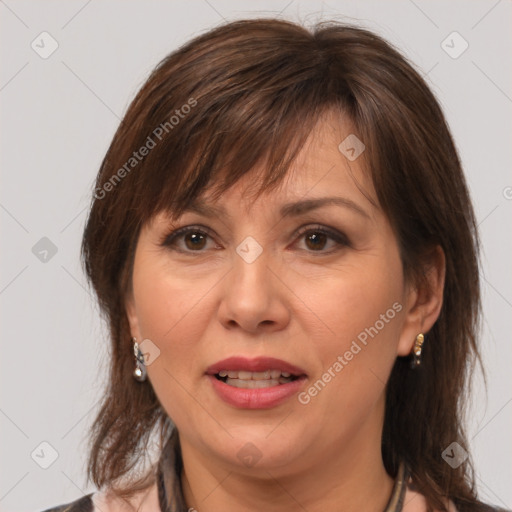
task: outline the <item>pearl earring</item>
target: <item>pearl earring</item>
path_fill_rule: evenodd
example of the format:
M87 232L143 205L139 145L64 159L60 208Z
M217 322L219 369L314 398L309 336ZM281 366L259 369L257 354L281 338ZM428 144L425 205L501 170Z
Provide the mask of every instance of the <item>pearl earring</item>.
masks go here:
M137 381L142 382L146 380L147 374L146 367L144 363L144 356L135 337L133 337L131 341L133 342L133 347L134 355L136 360L135 367L133 374L134 377Z

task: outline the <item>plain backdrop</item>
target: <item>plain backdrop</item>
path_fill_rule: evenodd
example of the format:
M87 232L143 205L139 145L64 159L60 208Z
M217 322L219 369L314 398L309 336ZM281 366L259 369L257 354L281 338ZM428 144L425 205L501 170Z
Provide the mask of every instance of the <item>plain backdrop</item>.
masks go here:
M159 60L190 38L230 19L273 15L310 24L327 18L359 24L379 33L400 48L423 73L442 104L462 158L474 201L484 250L482 272L484 307L483 356L488 375L487 393L477 371L468 433L476 468L476 479L482 498L503 507L512 508L512 393L511 376L512 288L511 284L512 142L512 38L510 1L289 1L190 0L186 1L115 1L111 0L33 1L0 0L1 40L0 102L2 116L0 222L1 233L0 302L1 306L0 511L36 511L74 499L95 489L85 483L86 432L96 412L106 367L104 346L109 341L79 263L79 246L95 175L114 132L131 99Z

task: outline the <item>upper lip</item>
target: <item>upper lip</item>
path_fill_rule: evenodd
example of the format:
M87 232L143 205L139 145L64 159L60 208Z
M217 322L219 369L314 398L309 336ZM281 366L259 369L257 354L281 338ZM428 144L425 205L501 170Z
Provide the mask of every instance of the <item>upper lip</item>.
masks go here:
M206 371L207 375L214 375L223 370L237 370L255 372L263 372L267 370L278 370L289 373L296 376L301 376L307 374L303 369L285 361L271 357L265 357L249 358L241 356L234 356L219 361L208 367Z

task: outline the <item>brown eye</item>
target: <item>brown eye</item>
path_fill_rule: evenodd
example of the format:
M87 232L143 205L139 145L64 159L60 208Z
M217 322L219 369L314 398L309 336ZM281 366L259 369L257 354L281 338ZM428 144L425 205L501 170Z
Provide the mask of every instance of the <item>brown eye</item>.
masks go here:
M169 234L161 241L161 245L180 252L189 253L195 252L197 253L204 252L212 238L208 233L201 229L192 226L190 227L181 228Z
M310 249L315 250L323 249L325 247L328 237L323 233L313 232L312 234L307 234L305 238L306 240L306 244Z
M203 249L206 244L206 236L199 232L190 232L185 234L184 238L185 244L188 249L193 250Z
M308 226L298 234L299 240L304 240L307 252L316 252L320 255L325 254L329 254L346 247L351 246L346 236L339 232L329 230L321 226L313 227Z

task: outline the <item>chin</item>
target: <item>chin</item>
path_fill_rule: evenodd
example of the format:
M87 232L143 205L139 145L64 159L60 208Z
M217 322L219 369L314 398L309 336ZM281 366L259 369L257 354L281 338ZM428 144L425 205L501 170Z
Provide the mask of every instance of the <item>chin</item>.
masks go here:
M225 433L220 435L222 443L216 441L211 432L206 434L206 440L210 445L210 449L215 452L229 464L248 470L252 473L256 470L270 470L293 464L299 454L300 447L304 446L304 438L299 432L286 429L280 431L279 422L274 421L267 423L259 423L243 426L228 428L231 437Z

